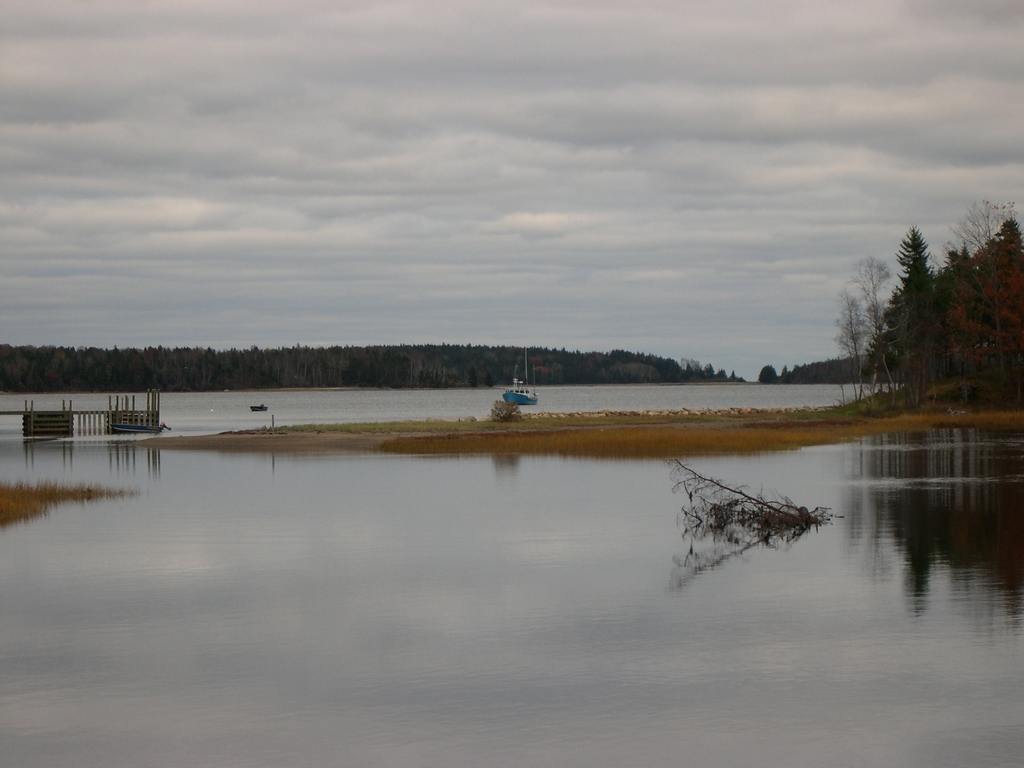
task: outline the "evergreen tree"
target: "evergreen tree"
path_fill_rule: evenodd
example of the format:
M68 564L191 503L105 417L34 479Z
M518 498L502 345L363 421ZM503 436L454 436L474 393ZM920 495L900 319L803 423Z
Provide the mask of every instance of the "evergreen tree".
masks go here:
M778 376L776 369L770 364L763 367L759 373L758 382L764 384L771 384L776 383Z
M919 229L914 225L902 241L896 256L901 269L898 286L892 298L888 322L892 338L898 372L910 405L920 404L932 373L936 327L935 306L935 273L931 266L928 246Z

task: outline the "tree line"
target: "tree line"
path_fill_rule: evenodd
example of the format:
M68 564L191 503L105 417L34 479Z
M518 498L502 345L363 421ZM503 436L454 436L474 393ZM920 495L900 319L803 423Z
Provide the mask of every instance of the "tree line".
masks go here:
M846 384L851 382L851 361L846 358L837 358L795 366L791 369L785 364L780 372L771 364L764 366L759 373L758 382L764 384Z
M439 388L491 386L510 383L514 375L538 385L566 385L740 381L739 377L695 360L679 360L615 349L610 352L585 352L543 348L529 351L529 372L524 372L523 348L497 346L443 345L353 346L230 349L146 347L120 349L116 348L0 345L0 390L11 392L87 392L160 390L167 391L203 391L249 389L354 387L403 388Z
M956 378L963 401L975 398L1021 403L1024 380L1024 254L1021 231L1011 203L998 205L987 201L972 205L953 230L955 242L946 245L938 265L918 227L911 227L895 254L899 268L894 287L888 291L891 274L886 264L872 257L861 261L849 287L841 291L836 341L852 368L850 378L858 383L857 397L877 390L903 391L907 405L918 406L937 379Z

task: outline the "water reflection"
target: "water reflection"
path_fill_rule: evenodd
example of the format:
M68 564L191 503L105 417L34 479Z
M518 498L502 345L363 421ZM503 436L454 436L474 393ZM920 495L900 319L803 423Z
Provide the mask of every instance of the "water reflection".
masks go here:
M115 443L108 446L108 465L112 476L133 476L144 470L148 477L160 477L160 451L152 448L141 448L131 443Z
M0 534L0 765L87 765L483 765L655 766L678 761L733 765L1011 765L1019 761L1024 714L1021 634L981 635L932 577L932 610L923 621L904 610L901 592L865 575L847 547L849 468L878 461L870 453L919 450L914 444L836 446L761 456L702 459L708 474L784 491L802 502L829 504L846 518L802 540L785 555L761 552L690 584L682 598L664 595L665 565L680 545L673 521L678 505L662 462L602 462L522 456L511 480L484 457L436 460L364 455L283 457L261 456L163 450L162 478L149 480L146 448L82 441L68 454L58 444L37 445L36 466L26 477L108 482L112 466L139 495L52 515L48 522ZM859 474L859 535L895 530L877 497L905 482L872 470ZM0 460L21 472L21 445L12 443ZM891 564L905 560L888 532L881 543Z
M513 477L518 474L521 458L521 456L516 454L494 454L491 458L496 476L501 476Z
M863 480L852 487L849 508L851 538L857 545L866 545L872 553L884 553L883 539L891 539L903 556L908 596L915 612L925 611L938 568L950 570L952 586L969 604L976 595L996 599L1010 617L1021 618L1024 581L1024 440L1021 436L993 437L971 430L941 430L925 434L884 436L867 440L853 456L852 477ZM883 575L892 568L884 560L872 563Z
M114 476L134 475L143 470L148 477L158 477L160 473L160 450L147 447L139 447L130 441L101 443L99 447L107 453L109 473ZM75 440L51 439L27 439L21 442L25 468L29 470L35 469L37 453L42 457L47 466L52 466L55 454L59 453L61 467L66 475L72 474L74 469L76 450L90 458L94 458L97 448L97 443L82 444L76 448Z

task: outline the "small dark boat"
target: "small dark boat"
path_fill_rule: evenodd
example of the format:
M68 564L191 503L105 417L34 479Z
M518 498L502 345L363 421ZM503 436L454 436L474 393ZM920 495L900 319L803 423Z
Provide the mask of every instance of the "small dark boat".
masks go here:
M264 404L258 405L250 405L250 410L254 412L261 411L267 411L269 407Z
M158 426L131 424L111 424L111 429L113 433L128 434L158 434L165 430L170 430L171 428L162 423Z

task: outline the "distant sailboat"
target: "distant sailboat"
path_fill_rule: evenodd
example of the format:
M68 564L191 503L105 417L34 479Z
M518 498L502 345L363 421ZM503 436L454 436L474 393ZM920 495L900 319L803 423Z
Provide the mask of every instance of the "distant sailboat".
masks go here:
M502 397L505 402L514 403L520 405L537 405L538 399L535 387L533 393L529 392L528 383L525 379L521 381L518 378L518 366L516 366L516 371L513 378L511 387L505 390ZM524 377L528 379L528 360L527 351L524 347Z

